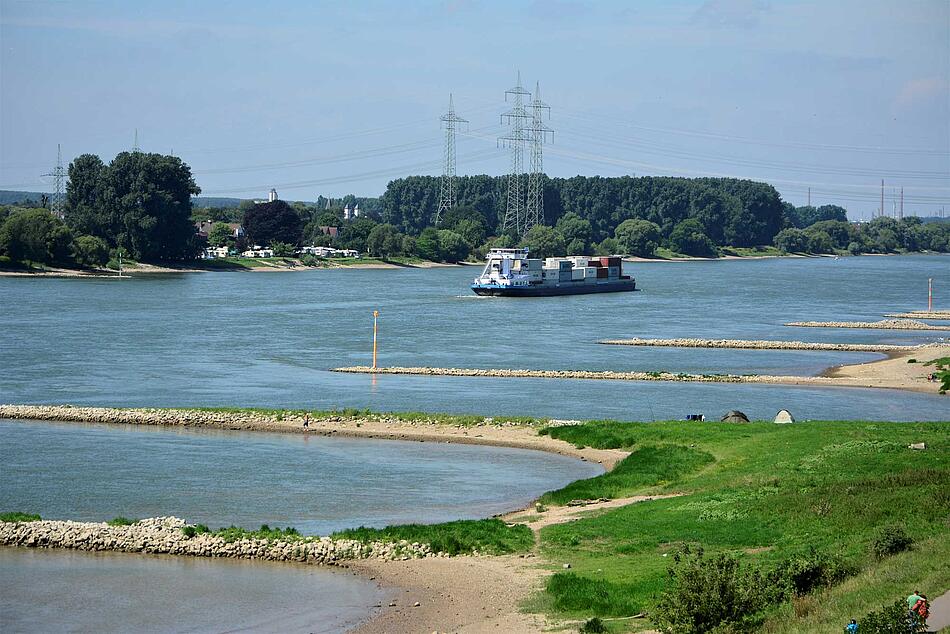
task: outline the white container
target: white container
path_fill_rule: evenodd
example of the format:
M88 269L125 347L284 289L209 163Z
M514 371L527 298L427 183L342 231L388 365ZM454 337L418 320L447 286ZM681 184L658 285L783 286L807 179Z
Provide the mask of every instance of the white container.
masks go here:
M572 280L585 280L585 273L584 269L574 269L572 272Z

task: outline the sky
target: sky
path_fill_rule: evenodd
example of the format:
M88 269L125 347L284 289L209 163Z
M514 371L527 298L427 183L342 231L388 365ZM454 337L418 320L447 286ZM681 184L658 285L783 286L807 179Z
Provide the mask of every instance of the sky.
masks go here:
M234 1L230 2L0 0L0 189L51 191L57 144L61 144L64 164L86 152L109 160L138 141L142 151L173 153L190 165L203 195L261 198L274 186L285 200L381 195L390 180L412 174L441 175L444 137L439 120L452 93L457 114L468 120L457 136L457 173L504 175L510 168L510 152L496 139L507 132L500 115L512 106L504 94L519 81L549 104L553 141L544 146L544 170L549 176L600 175L728 176L769 181L792 204L826 204L842 204L853 219L867 218L880 207L881 178L885 180L885 211L892 213L898 190L903 186L905 214L950 213L950 0L877 0L543 1L426 0L395 2Z

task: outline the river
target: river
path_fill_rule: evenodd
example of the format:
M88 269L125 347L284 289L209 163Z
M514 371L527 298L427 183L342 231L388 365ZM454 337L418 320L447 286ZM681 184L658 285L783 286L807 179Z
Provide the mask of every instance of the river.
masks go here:
M122 279L0 278L0 353L5 371L0 374L0 401L26 403L63 403L126 406L248 406L318 408L363 407L387 411L421 410L493 415L520 414L566 418L667 419L698 411L714 416L734 408L763 419L786 407L798 418L933 420L950 416L948 401L939 397L884 390L753 385L712 385L512 379L345 375L330 372L330 368L371 362L372 310L380 310L380 364L385 365L630 370L721 373L816 374L828 366L882 358L876 354L797 351L761 351L612 347L596 344L598 339L633 337L698 337L908 344L932 341L944 333L789 328L781 324L797 320L879 320L885 312L926 308L927 278L939 289L950 289L950 256L818 258L627 264L625 270L636 277L642 292L532 299L478 298L467 289L476 267L373 270L348 269L283 272L190 273Z

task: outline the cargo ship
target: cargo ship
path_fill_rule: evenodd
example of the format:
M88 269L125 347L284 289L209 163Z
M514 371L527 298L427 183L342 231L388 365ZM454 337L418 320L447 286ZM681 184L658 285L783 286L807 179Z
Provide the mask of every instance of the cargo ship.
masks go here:
M636 291L635 279L622 274L621 257L590 257L578 256L541 259L529 258L528 248L513 249L490 249L484 270L470 287L476 294L484 296L530 297Z

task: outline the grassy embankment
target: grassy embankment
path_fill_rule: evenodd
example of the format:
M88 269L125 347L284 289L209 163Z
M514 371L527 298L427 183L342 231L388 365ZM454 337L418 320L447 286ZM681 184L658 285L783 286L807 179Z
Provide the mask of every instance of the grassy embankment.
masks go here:
M228 270L255 269L285 269L306 266L324 268L370 265L415 266L422 264L432 264L428 261L419 258L403 257L395 257L386 259L365 257L361 258L315 258L304 260L300 258L281 257L265 258L228 257L209 260L202 260L197 264L201 268Z
M629 616L652 609L669 582L667 571L673 553L683 546L702 546L708 553L733 552L766 572L815 548L821 555L836 559L857 574L842 583L776 606L763 606L766 632L836 631L850 618L858 618L918 586L934 596L950 588L950 570L944 565L950 555L950 428L944 423L811 422L791 425L654 423L650 424L591 423L542 431L578 445L634 448L635 452L612 472L545 495L553 504L575 497L593 498L678 492L684 496L637 504L542 529L540 552L550 563L571 562L572 571L553 574L543 595L532 602L530 609L578 618ZM917 542L913 550L881 560L871 553L871 545L881 528L898 524ZM643 620L615 622L613 628L634 629L646 627ZM926 441L926 451L911 451L906 445Z

